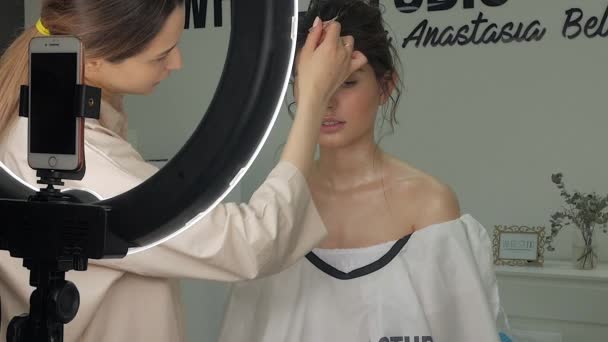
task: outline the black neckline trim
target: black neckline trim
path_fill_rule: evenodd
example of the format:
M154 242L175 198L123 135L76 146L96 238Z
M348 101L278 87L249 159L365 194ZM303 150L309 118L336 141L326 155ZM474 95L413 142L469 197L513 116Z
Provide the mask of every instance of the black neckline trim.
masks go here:
M320 270L333 277L342 280L347 280L365 276L381 269L393 260L406 244L412 234L409 234L394 243L389 251L380 258L374 262L365 266L358 268L347 273L341 271L330 265L317 256L314 252L309 252L306 257L312 264Z

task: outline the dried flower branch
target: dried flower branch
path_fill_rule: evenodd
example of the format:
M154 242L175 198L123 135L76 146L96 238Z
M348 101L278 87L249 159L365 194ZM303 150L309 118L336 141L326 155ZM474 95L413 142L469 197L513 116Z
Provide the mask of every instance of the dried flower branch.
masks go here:
M602 197L595 192L587 193L582 193L576 190L572 194L565 190L562 173L556 173L551 176L551 180L556 185L560 192L560 196L564 199L566 204L563 209L552 214L550 219L551 227L550 235L546 237L545 242L549 251L553 251L556 249L551 245L561 229L569 225L573 225L580 230L586 246L592 246L593 236L595 228L601 228L604 233L608 232L608 195ZM595 252L590 249L580 257L587 258L590 254Z

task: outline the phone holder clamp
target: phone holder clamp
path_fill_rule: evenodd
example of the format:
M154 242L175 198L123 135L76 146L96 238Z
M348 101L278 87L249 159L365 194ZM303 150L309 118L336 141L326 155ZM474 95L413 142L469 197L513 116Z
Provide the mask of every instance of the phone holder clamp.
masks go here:
M101 97L101 89L99 88L86 85L76 85L73 109L75 118L82 118L99 119L100 115ZM82 180L86 171L86 166L84 162L80 169L73 171L51 170L37 170L38 183L48 185L49 195L56 195L58 192L52 187L65 185L62 180ZM19 115L28 119L30 110L29 105L29 86L23 84L20 89Z

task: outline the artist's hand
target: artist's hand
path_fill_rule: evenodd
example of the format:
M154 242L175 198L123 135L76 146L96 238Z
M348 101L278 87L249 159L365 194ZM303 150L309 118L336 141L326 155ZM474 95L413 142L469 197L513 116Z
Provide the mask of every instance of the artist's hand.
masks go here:
M320 100L322 104L327 104L335 92L352 73L367 63L367 59L361 52L353 51L355 42L352 36L340 37L341 25L337 22L331 22L324 24L317 18L298 57L296 87L296 97L298 102L305 101L312 99Z
M354 42L354 37L340 37L341 27L339 23L332 22L324 28L321 21L317 18L304 46L298 55L298 60L296 72L295 93L297 104L297 113L281 157L281 161L286 161L298 168L305 178L309 177L320 132L322 118L326 113L330 99L351 73L357 70L367 63L367 59L361 52L353 52Z

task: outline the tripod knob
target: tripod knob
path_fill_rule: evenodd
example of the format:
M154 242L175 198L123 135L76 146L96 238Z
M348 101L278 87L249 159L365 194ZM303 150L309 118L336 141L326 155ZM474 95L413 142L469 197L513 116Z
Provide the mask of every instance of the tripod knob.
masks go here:
M19 342L25 340L25 333L27 332L28 316L27 314L24 314L13 318L10 322L7 328L7 342Z
M66 324L73 320L78 311L80 303L80 298L79 293L76 287L72 282L64 281L64 282L56 284L51 290L49 295L50 297L48 310L49 314L62 324Z

